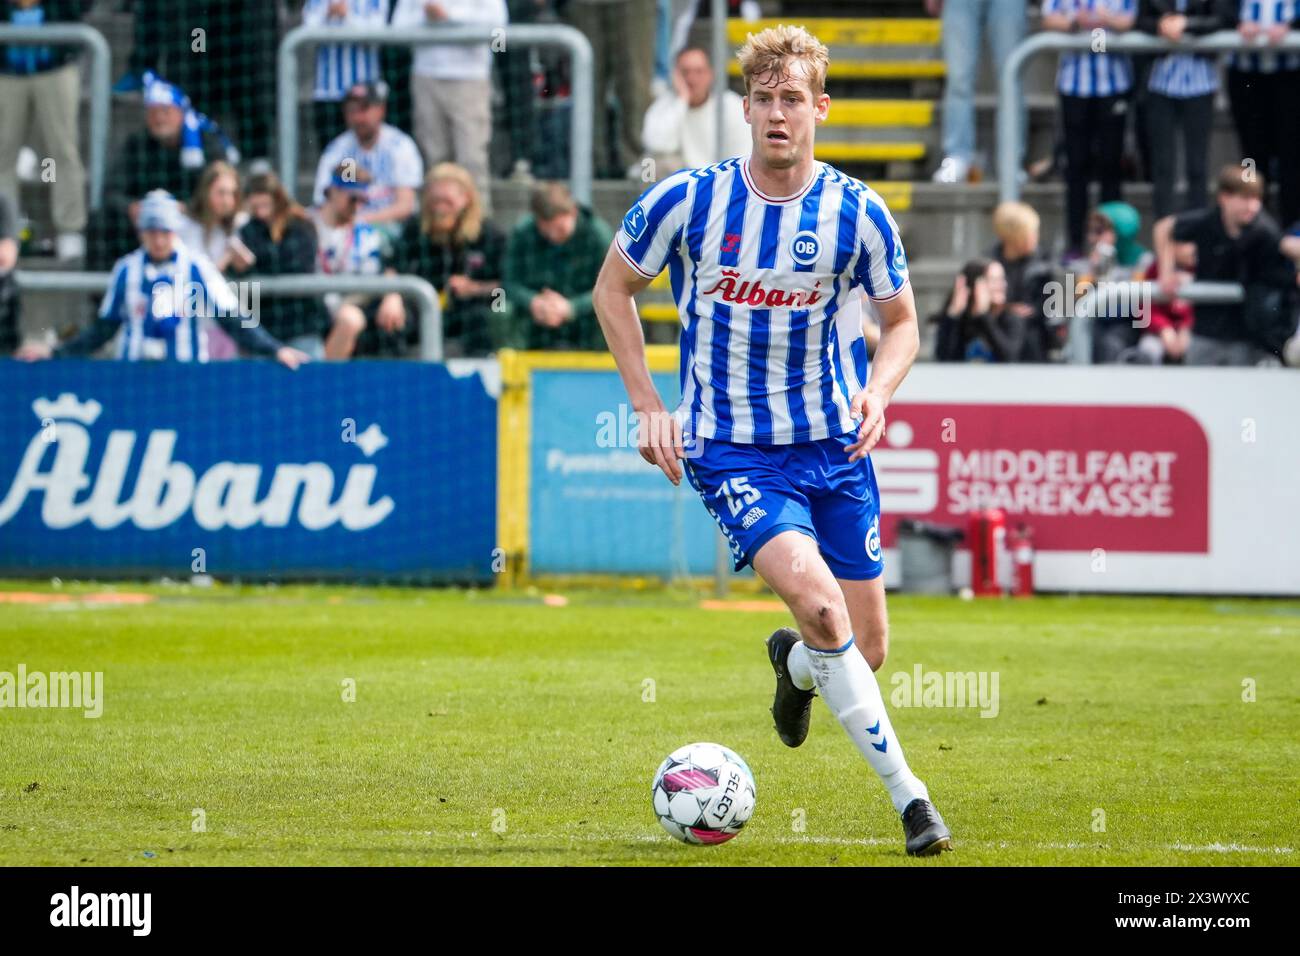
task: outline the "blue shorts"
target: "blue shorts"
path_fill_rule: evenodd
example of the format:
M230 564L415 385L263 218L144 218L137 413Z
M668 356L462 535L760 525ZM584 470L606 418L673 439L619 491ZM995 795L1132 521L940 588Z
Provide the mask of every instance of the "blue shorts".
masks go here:
M797 530L812 537L836 578L863 580L876 578L884 571L879 529L879 494L870 457L850 464L845 448L853 443L857 435L850 433L817 441L785 445L739 444L711 439L699 439L699 455L683 460L684 472L730 543L735 570L743 568L770 538L786 530Z

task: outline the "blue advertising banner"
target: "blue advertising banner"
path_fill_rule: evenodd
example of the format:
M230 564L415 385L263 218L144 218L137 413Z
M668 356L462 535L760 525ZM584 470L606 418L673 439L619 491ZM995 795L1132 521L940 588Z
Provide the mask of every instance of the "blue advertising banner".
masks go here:
M469 581L491 579L495 537L497 405L478 375L456 378L443 365L415 362L317 363L292 372L265 361L191 364L64 360L28 364L0 361L0 574L77 576L136 575L187 578L198 570L220 577L322 578L348 580Z
M658 469L647 464L637 450L634 415L616 371L563 371L536 369L532 374L529 564L533 573L631 573L663 576L712 574L719 531L686 479L676 489ZM678 388L676 374L655 374L654 381L669 409L677 402Z

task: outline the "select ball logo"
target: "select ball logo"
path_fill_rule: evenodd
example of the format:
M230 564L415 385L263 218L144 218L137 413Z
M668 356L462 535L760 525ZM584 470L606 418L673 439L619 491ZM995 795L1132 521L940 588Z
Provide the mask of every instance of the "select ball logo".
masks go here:
M744 760L733 751L718 744L698 743L677 749L660 765L652 785L652 803L654 811L664 829L675 838L685 843L710 845L728 841L740 831L753 814L756 792L752 774Z

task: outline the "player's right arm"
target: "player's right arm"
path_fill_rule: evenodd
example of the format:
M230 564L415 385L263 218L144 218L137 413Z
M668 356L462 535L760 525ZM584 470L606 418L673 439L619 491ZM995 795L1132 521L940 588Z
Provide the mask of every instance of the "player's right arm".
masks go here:
M596 283L592 301L599 322L638 420L639 451L646 461L659 467L674 485L680 484L682 474L679 458L684 454L679 424L668 412L653 382L647 363L644 335L634 299L635 295L647 287L651 280L627 265L615 239L611 244Z
M626 214L611 244L594 289L592 303L637 417L639 451L646 461L659 467L674 485L680 484L682 469L679 460L684 452L680 422L667 411L650 375L646 357L644 335L633 297L663 271L672 257L678 254L689 206L691 171L684 169L649 187Z

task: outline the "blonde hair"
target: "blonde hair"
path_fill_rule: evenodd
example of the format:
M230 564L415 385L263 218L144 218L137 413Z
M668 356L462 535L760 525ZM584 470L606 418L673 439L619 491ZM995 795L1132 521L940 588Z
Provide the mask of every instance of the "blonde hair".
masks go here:
M738 54L746 96L750 93L752 79L772 73L774 82L780 82L790 77L789 65L791 61L803 61L807 66L807 78L815 97L824 93L829 65L829 51L819 40L802 27L782 24L764 30L756 35L750 34Z
M1040 218L1037 212L1026 203L1015 201L1007 201L999 204L994 210L992 222L994 233L1003 242L1026 238L1032 233L1037 233L1040 226Z
M433 220L426 204L434 183L445 181L458 185L468 197L467 205L461 214L452 238L454 243L458 245L478 240L482 233L484 216L480 194L472 175L463 167L451 162L444 162L433 167L427 174L424 185L424 195L426 202L421 205L421 231L427 235L433 235Z

